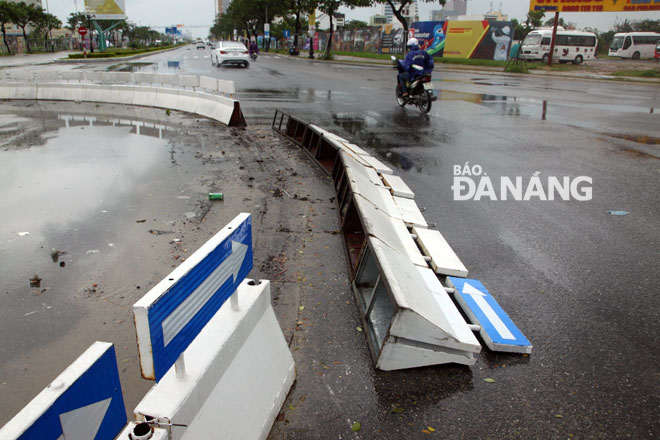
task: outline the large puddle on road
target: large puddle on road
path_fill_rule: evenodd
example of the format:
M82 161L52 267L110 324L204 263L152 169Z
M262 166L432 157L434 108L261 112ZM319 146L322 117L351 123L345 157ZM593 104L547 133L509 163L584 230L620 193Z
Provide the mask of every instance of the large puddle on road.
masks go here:
M580 109L591 112L603 110L603 104L584 102L550 102L546 100L512 96L450 91L446 90L436 90L439 101L462 101L480 105L490 109L498 114L512 116L525 116L545 120L550 119L559 122L569 122L563 118L563 112L565 108ZM629 113L654 113L654 108L643 108L635 105L617 104L607 104L607 110L616 112ZM579 121L570 118L570 124L581 126Z
M17 354L57 338L81 317L73 294L105 263L115 258L123 241L121 227L135 222L141 206L134 195L149 182L167 175L174 166L167 136L173 129L155 122L67 113L45 115L37 111L0 115L0 173L4 179L0 191L2 225L0 229L0 276L3 294L0 298L0 366ZM176 205L162 202L163 211ZM163 185L163 191L171 193L172 188Z

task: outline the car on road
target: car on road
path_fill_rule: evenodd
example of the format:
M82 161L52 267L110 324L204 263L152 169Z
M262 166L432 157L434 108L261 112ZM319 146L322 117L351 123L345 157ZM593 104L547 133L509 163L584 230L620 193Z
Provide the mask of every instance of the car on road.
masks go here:
M660 42L657 43L655 50L654 59L659 60L660 60Z
M199 49L205 49L206 46L205 45L203 41L197 41L196 44L196 48Z
M211 61L212 65L220 67L226 65L237 65L245 67L249 67L249 55L248 50L243 43L234 41L219 41L211 53Z

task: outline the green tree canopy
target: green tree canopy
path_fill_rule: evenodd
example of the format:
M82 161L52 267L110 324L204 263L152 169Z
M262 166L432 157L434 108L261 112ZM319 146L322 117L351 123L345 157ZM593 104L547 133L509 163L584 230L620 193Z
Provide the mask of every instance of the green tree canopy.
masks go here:
M4 1L0 1L0 29L2 33L4 43L6 47L9 54L11 55L11 49L8 43L6 36L6 28L5 23L11 23L15 14L14 10L16 6L15 3Z
M15 4L9 11L9 17L12 23L14 23L17 27L21 28L28 52L31 52L31 48L29 42L26 29L28 25L37 23L40 18L44 13L40 7L30 4L29 5L24 2L20 2Z
M363 29L368 27L368 23L364 21L358 20L351 20L347 22L346 22L344 26L345 31L346 30Z

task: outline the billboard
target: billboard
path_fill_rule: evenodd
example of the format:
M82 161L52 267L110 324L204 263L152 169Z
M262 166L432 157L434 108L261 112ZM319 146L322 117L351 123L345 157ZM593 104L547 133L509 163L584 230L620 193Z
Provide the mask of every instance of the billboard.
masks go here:
M530 11L563 12L619 12L652 11L660 11L660 0L591 0L587 1L583 0L530 0Z
M491 59L506 62L513 36L513 27L511 22L491 22L485 21L450 21L447 27L446 38L444 52L444 57L482 59Z
M180 31L176 26L171 26L173 27L166 27L165 29L165 33L166 35L177 36L181 36L181 32Z
M93 19L102 20L122 20L126 18L125 9L125 0L85 0L85 11L91 15Z
M448 21L426 21L424 22L413 22L410 27L410 35L419 41L420 48L427 51L431 56L442 56L444 49Z
M390 23L384 26L381 38L381 54L402 54L404 47L404 32L402 28L394 29Z

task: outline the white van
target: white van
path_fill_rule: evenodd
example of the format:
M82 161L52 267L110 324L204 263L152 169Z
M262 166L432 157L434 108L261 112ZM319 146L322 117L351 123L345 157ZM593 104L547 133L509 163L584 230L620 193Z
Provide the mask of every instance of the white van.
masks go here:
M553 58L554 61L565 62L572 62L575 64L580 64L584 61L594 59L597 51L598 40L596 34L591 32L558 30L556 36ZM550 53L552 34L552 29L538 29L530 32L526 37L522 45L523 54L527 60L540 60L547 64Z
M627 33L616 33L610 46L609 51L609 56L634 59L647 58L653 58L656 46L660 41L660 33L650 32L631 32Z

